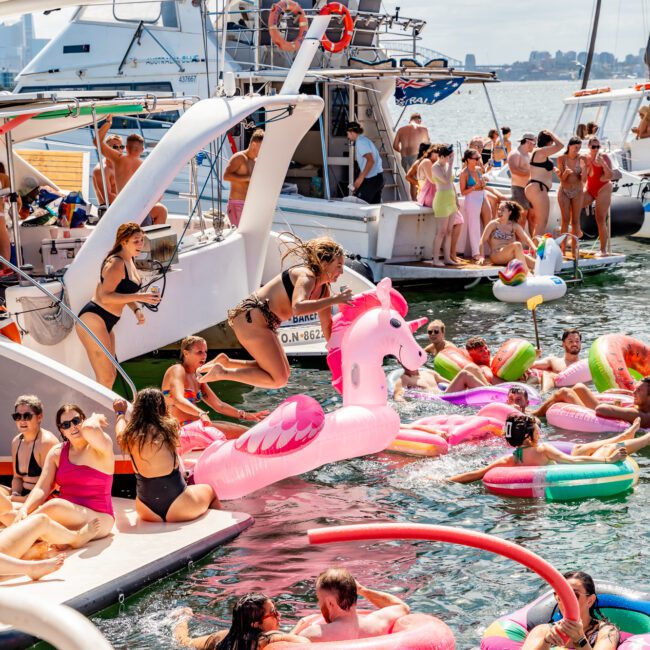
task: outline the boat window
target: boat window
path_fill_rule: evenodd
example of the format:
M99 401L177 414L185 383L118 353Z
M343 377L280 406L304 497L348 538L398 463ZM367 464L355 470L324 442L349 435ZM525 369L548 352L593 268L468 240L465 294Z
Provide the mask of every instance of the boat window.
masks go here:
M578 104L566 104L563 109L554 131L560 139L567 140L575 134L577 126L577 118L576 120Z
M610 102L599 101L597 102L592 102L579 105L580 109L578 114L576 126L577 128L577 124L586 124L590 122L594 122L599 126L599 130L597 134L600 138L603 128L608 106L609 106Z
M615 145L619 146L624 142L629 129L630 107L632 103L636 104L636 101L624 100L619 101L612 101L608 112L606 121L599 132L599 136L609 141L611 145Z
M114 4L83 6L75 17L75 21L86 22L99 22L108 23L123 22L138 23L142 21L148 25L177 29L178 23L177 9L173 0L169 0L162 2L148 2L132 3L127 0L114 0Z
M628 140L636 137L631 131L632 126L638 125L639 118L638 113L642 100L642 96L632 98L628 104L623 122L624 139Z

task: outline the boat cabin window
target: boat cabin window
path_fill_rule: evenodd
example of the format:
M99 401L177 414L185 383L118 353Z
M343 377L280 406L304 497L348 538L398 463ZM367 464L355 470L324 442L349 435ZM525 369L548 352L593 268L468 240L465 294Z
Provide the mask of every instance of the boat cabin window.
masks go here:
M602 133L605 123L610 102L599 101L597 102L592 102L579 105L576 128L578 124L586 124L590 122L597 124L599 128L596 135L599 137L603 137Z
M559 119L554 130L560 139L567 141L571 137L575 135L578 123L577 116L579 105L577 104L565 104Z
M176 6L174 0L167 0L163 2L147 2L133 3L126 0L114 0L113 4L85 6L81 8L74 18L76 22L95 22L110 23L121 22L138 23L142 20L146 25L174 29L178 29L179 25Z
M599 135L613 145L619 145L624 142L631 126L630 121L638 105L638 101L626 99L627 100L611 101L603 127L599 131ZM635 105L630 114L631 104Z

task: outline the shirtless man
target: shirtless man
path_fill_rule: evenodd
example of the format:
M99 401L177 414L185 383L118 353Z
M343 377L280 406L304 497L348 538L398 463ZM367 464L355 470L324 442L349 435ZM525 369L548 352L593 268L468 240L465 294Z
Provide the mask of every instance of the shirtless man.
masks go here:
M239 226L242 213L248 189L257 157L264 138L264 130L256 129L252 135L248 147L232 156L224 172L224 181L230 182L231 186L227 207L227 214L230 222L235 228Z
M412 113L408 124L399 128L396 133L393 145L394 150L400 154L403 170L407 173L417 158L419 147L421 143L426 143L430 141L429 134L427 127L422 126L422 119L420 113ZM417 188L411 185L411 200L417 200Z
M380 636L388 633L397 619L408 614L411 609L401 599L391 594L367 588L356 582L350 572L343 568L330 568L319 575L316 584L317 597L321 612L326 623L312 623L302 618L290 633L308 638L312 643L342 641ZM359 595L363 596L378 609L366 615L361 616L357 613L356 604Z
M521 386L511 386L508 391L506 404L516 408L524 414L527 414L527 409L529 405L529 395L526 389Z
M541 405L533 414L543 417L553 403L570 403L580 405L594 410L596 415L604 418L617 419L632 423L635 419L640 418L640 426L645 429L650 428L650 376L647 376L637 383L632 393L633 399L633 406L622 406L610 403L602 403L599 395L590 390L582 384L577 384L572 388L563 388L559 390ZM630 392L621 390L622 395Z
M564 350L564 357L550 356L538 360L531 366L534 369L543 371L541 383L542 392L552 389L557 375L571 365L578 361L582 346L582 339L580 331L574 328L572 329L565 329L562 335L562 346Z
M106 184L108 196L108 204L104 192L104 185L100 166L99 162L94 168L92 174L92 179L94 191L99 205L108 205L113 203L118 193L115 175L115 171L112 160L104 157L104 176ZM116 134L110 134L106 140L106 144L121 155L124 149L121 137Z
M512 200L517 202L523 209L522 211L524 223L527 217L530 223L534 221L534 214L530 203L525 196L525 188L530 179L530 156L536 145L537 137L532 133L528 132L523 134L519 147L508 155L508 165L510 170L512 181ZM532 230L531 237L535 234Z
M405 390L409 389L436 394L457 392L486 385L485 379L476 377L476 374L467 369L461 370L448 385L443 392L437 383L447 381L433 370L420 368L419 370L412 371L405 368L402 376L395 381L394 392L394 400L397 402L406 402L404 394Z
M123 190L131 178L143 163L141 156L144 151L144 140L139 134L130 134L126 141L126 152L123 156L121 151L113 148L107 143L107 134L112 125L112 116L108 115L105 122L99 130L98 138L101 144L102 153L106 159L112 162L114 169L116 186L118 194ZM167 208L159 202L152 207L148 216L153 224L164 224L167 219ZM147 218L142 223L147 226Z
M425 348L425 352L426 352L433 357L444 349L456 347L453 344L445 339L445 325L443 321L437 319L432 321L428 325L427 332L430 342Z

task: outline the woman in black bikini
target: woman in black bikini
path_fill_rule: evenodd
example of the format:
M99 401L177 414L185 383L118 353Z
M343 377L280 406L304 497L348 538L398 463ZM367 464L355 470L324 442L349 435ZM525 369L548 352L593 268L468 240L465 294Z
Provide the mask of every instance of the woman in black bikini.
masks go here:
M201 650L260 650L273 643L279 642L310 643L307 638L293 634L283 632L279 630L280 615L273 601L263 594L255 593L249 593L240 598L233 607L231 629L217 632L210 635L199 637L189 637L188 620L194 614L190 608L185 608L179 612L182 618L176 626L174 633L176 642L185 647L189 647Z
M587 650L615 650L620 644L620 633L618 628L607 620L599 609L595 585L591 576L583 572L575 571L564 574L572 589L578 601L580 612L580 620L576 622L562 618L556 623L551 622L534 627L528 635L521 650L544 650L557 646ZM571 640L567 646L559 633L563 634ZM562 605L558 603L558 606L562 614Z
M18 434L12 442L13 477L11 487L11 495L12 501L22 502L35 485L41 474L46 457L51 448L60 442L53 433L41 428L43 416L43 404L35 395L22 395L17 398L12 416L18 429Z
M549 158L560 151L564 145L552 132L544 130L538 134L537 146L530 155L530 179L525 189L525 196L532 206L533 219L529 221L530 236L541 235L545 233L549 216L550 206L548 193L552 188L554 164Z
M204 484L187 485L180 468L177 452L180 428L178 421L169 415L164 395L158 388L147 388L138 392L133 405L131 416L128 422L124 413L124 400L118 399L113 403L116 414L116 437L121 448L132 460L136 481L136 511L141 519L152 522L179 522L195 520L209 509L220 509L220 503L212 488Z
M141 281L132 258L140 254L144 244L144 233L138 224L129 221L118 228L114 245L102 263L99 282L91 301L86 304L79 313L79 318L95 335L114 357L115 353L115 338L112 330L119 320L125 305L129 305L140 325L145 322L143 311L136 301L157 305L161 298L156 294L141 291ZM79 338L83 344L96 377L97 382L111 389L116 376L115 368L85 329L77 324L76 329Z
M290 256L296 257L302 262L285 270L229 312L229 322L241 344L254 359L250 361L233 360L221 353L211 362L199 368L201 382L228 380L266 388L279 388L286 385L290 374L290 369L286 354L275 332L282 322L292 317L318 313L325 338L329 340L331 325L331 307L337 304L348 304L352 297L352 290L346 289L335 295L331 295L329 284L337 280L344 271L344 253L342 247L328 237L321 237L304 242L294 236L294 241L283 257L283 261Z

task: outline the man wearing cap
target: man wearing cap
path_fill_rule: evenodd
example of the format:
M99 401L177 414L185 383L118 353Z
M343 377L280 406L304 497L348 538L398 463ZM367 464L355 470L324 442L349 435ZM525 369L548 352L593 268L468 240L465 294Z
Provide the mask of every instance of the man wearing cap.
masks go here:
M420 113L413 113L407 125L401 127L397 130L393 145L394 150L400 154L401 158L401 164L406 174L417 159L419 147L421 143L427 143L430 141L429 134L427 127L422 126L422 119ZM411 198L416 201L417 195L417 186L411 186Z
M360 171L359 175L354 181L354 196L368 203L373 204L381 203L382 193L384 183L381 157L376 146L367 136L363 135L363 129L358 122L350 122L347 126L347 137L355 146L355 157Z
M508 155L508 165L511 173L512 185L512 200L520 204L523 209L522 213L525 221L528 218L529 224L534 221L534 215L532 207L525 195L525 188L530 179L530 156L536 145L536 136L530 132L525 132L521 138L519 147ZM531 236L535 234L534 231L530 231Z

